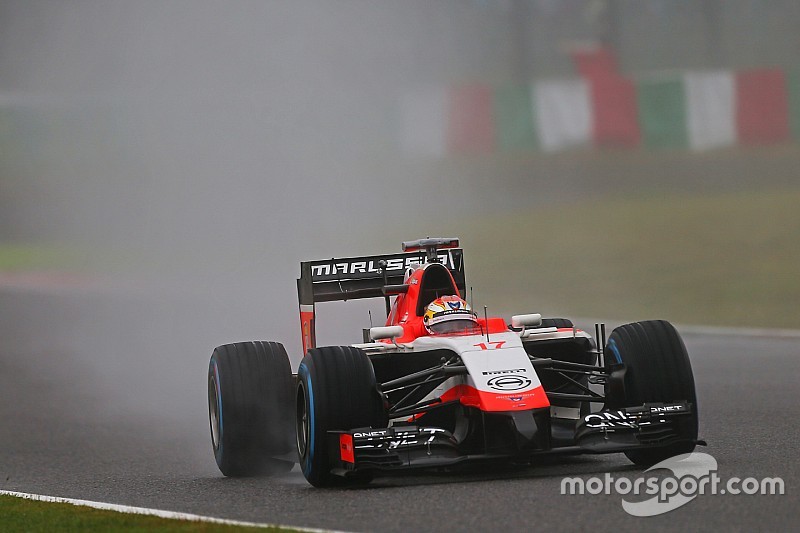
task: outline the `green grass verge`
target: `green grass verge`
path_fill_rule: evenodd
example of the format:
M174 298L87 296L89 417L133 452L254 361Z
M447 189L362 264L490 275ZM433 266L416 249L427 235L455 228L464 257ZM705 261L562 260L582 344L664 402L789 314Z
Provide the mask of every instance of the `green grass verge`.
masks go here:
M435 227L382 229L380 242L397 242L425 234L450 234L460 236L465 249L469 282L475 287L476 305L486 304L497 313L528 312L620 320L664 318L677 323L730 326L800 328L800 231L800 189L772 189L698 196L682 195L617 198L606 197L479 217L460 217ZM102 260L65 248L0 244L0 271L55 269L77 271L128 268L135 262L113 253L93 254Z
M86 255L77 249L59 245L25 244L0 244L0 272L41 271L53 270L72 271L85 269L87 262Z
M676 196L640 198L606 199L539 208L469 220L459 219L457 224L435 229L435 233L459 234L465 247L468 280L475 288L476 305L485 303L498 312L537 312L624 320L664 318L680 323L755 327L800 328L800 209L800 190L774 190L709 196Z
M153 262L147 255L136 250L103 248L72 243L0 243L0 273L39 272L59 272L85 275L130 272L136 269L142 270Z
M63 503L47 503L2 495L0 499L0 529L5 532L83 532L107 532L114 531L137 532L161 531L168 532L247 532L256 531L279 532L295 531L290 529L245 527L178 520L163 519L156 517L100 510Z

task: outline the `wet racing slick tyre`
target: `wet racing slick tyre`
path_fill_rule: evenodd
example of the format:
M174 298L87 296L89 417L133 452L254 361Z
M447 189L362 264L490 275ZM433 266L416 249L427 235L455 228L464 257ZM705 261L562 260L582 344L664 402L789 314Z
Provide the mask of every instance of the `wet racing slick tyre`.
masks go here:
M223 474L231 477L281 474L290 471L294 462L275 458L291 454L294 428L292 417L293 380L288 357L283 345L273 342L255 341L222 345L214 350L209 364L208 387L209 413L213 450L218 467Z
M542 318L539 328L546 328L555 327L560 329L565 328L574 328L573 324L571 320L563 318Z
M361 349L348 346L334 346L311 349L302 360L298 372L296 402L296 428L298 456L301 468L308 482L317 487L326 487L352 483L367 483L372 477L365 475L345 478L330 473L332 466L328 450L328 431L370 427L385 428L388 422L382 399L377 390L374 371L371 361Z
M676 422L680 441L661 447L645 448L626 451L625 455L634 463L641 466L650 466L675 455L694 451L698 433L698 419L697 402L693 375L687 351L679 334L668 321L645 321L623 325L612 332L606 344L605 357L611 363L623 362L626 366L624 381L624 398L608 398L613 403L624 407L639 406L649 402L666 403L686 401L691 403L691 415Z

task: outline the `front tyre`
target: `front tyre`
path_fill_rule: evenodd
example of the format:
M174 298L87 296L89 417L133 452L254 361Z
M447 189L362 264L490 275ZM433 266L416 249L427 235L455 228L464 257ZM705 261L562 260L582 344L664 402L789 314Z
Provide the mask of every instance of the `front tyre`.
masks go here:
M626 451L625 455L634 463L641 466L650 466L672 456L693 451L695 447L698 433L698 414L695 387L691 365L684 343L672 324L665 321L646 321L628 324L617 328L609 336L604 354L610 362L625 364L624 397L614 397L611 391L607 391L609 402L624 407L640 406L646 403L670 403L684 401L691 402L691 414L677 422L679 439L663 447L644 448Z
M368 481L367 477L344 478L332 474L328 446L328 432L332 430L347 430L370 427L386 427L388 422L382 400L377 390L375 376L371 361L361 349L347 346L337 346L310 349L299 366L296 395L296 429L298 457L303 474L310 483L317 487L326 487L350 481L357 483Z
M255 341L237 343L220 346L214 350L209 364L208 385L209 417L213 450L218 467L223 474L231 477L278 474L288 472L293 466L293 462L276 458L291 453L293 430L291 419L292 397L292 377L288 357L283 346L276 342Z

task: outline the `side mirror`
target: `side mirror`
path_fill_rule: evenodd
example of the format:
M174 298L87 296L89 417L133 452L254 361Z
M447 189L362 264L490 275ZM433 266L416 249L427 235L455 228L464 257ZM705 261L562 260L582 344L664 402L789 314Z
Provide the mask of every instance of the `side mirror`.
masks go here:
M407 293L409 289L409 285L403 284L397 285L386 285L381 289L384 296L391 296L396 295L403 294Z
M381 327L373 327L369 329L369 335L372 340L392 339L403 336L404 330L402 326L383 326Z
M531 327L536 327L541 325L542 321L541 314L537 313L535 314L515 315L511 317L511 323L512 327L516 328Z

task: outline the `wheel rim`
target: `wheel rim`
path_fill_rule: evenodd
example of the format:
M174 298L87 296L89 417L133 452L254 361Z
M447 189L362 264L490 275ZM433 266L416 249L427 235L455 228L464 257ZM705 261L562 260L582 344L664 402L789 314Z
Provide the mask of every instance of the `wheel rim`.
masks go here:
M310 428L306 398L305 389L301 381L299 385L298 390L296 412L296 429L298 454L301 459L305 457L309 438Z
M218 410L219 406L216 379L214 375L209 377L209 389L208 393L209 403L209 414L212 440L212 444L215 451L219 448L219 437L220 431L219 414Z

